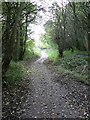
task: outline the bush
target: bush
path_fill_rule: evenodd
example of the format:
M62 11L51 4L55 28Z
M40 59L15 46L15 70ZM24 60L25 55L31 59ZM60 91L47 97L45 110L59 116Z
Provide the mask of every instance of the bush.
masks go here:
M64 56L63 58L58 61L58 65L59 64L63 67L67 69L74 70L79 66L82 67L86 66L84 65L88 66L88 64L87 60L86 60L88 56L84 54L80 54L82 53L76 51L73 53L72 53L69 51L65 51ZM80 70L80 72L81 72L81 71Z
M37 58L39 56L38 52L35 52L34 47L35 49L35 45L33 41L32 40L28 40L30 41L27 41L26 46L26 50L24 59L27 60L29 59L30 60Z
M28 50L25 52L25 55L24 59L27 60L29 59L30 60L37 58L39 55L33 51Z
M58 57L58 53L57 49L52 49L48 52L48 56L50 60L55 61L56 61Z
M67 57L66 59L66 57L61 60L60 59L61 66L65 67L65 68L73 70L74 69L79 66L83 66L88 64L86 60L81 58L81 57L74 56L71 58Z
M7 85L9 86L10 85L16 85L20 83L21 82L24 75L24 68L20 62L11 62L11 63L8 70L6 74L6 78L3 82Z
M64 57L60 59L56 62L56 66L57 65L69 71L72 71L69 73L74 73L74 75L79 76L79 80L80 78L83 79L84 83L89 83L88 76L88 63L87 59L88 59L87 53L83 52L76 51L73 53L72 53L69 51L65 51L64 53Z

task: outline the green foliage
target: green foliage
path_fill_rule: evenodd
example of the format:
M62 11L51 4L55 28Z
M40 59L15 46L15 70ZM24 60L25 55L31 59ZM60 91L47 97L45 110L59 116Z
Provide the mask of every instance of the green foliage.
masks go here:
M2 44L3 48L2 46L3 62L4 60L2 67L3 65L2 69L2 73L4 77L6 72L7 72L9 66L9 62L10 63L12 59L16 61L21 60L23 60L26 46L26 43L28 36L27 32L31 30L30 26L28 30L28 27L31 22L34 22L37 12L37 5L31 2L3 2L2 5L2 15L0 14L1 15L3 19L1 20L2 22ZM31 35L31 32L30 33Z
M59 53L58 52L58 47L57 43L53 40L53 34L55 34L53 30L54 28L53 24L54 26L53 21L47 21L46 25L45 23L45 27L46 33L44 35L41 39L41 41L44 48L45 46L46 50L47 55L48 53L48 58L52 61L56 61L58 57Z
M48 56L50 60L55 61L57 60L59 54L57 49L52 49L48 52Z
M88 49L88 36L87 32L88 30L87 25L88 27L87 22L88 20L87 15L89 10L89 6L88 3L84 3L80 2L81 3L77 2L79 3L72 2L68 2L70 3L68 4L67 5L63 7L63 4L61 8L56 2L54 5L55 13L54 15L55 21L52 23L50 21L46 22L48 23L47 26L51 27L53 26L55 28L52 28L51 35L52 40L54 40L58 45L59 50L63 50L63 51L71 47L73 47L79 50L88 51L89 47ZM48 25L50 24L50 26ZM51 25L52 24L52 26Z
M60 60L61 66L62 66L68 69L72 70L77 69L78 71L77 67L79 66L83 66L88 64L85 58L89 56L82 55L84 54L76 53L78 52L72 53L67 51L67 52L64 53L66 54L65 57ZM67 56L66 57L66 55L67 55Z
M34 41L30 40L28 42L27 40L26 47L25 58L24 59L26 60L31 59L29 60L37 58L39 56L38 53L34 52L34 50L35 46Z
M86 52L75 51L73 54L71 51L66 51L64 53L64 57L62 59L58 59L60 60L56 62L56 66L57 65L66 70L66 72L68 72L74 75L80 79L82 81L87 84L89 84L88 75L88 63L87 59L88 57Z
M9 86L12 85L17 85L21 82L24 75L24 68L20 62L11 62L11 63L8 70L6 74L6 79L4 81L5 84Z
M88 65L88 63L85 58L89 57L82 54L79 53L79 55L77 52L73 54L72 53L67 56L66 56L60 60L60 62L61 66L62 66L68 69L73 70L78 70L78 67L81 66L81 67L85 65ZM81 72L80 70L79 72Z
M36 57L40 57L41 53L41 49L40 49L36 47L34 49L34 54Z
M64 67L59 66L58 68L59 72L63 75L69 75L70 76L71 74L71 77L75 78L73 79L77 78L75 79L85 84L89 85L89 81L90 82L87 75L83 75L76 72L77 71L72 71L68 69L62 68Z

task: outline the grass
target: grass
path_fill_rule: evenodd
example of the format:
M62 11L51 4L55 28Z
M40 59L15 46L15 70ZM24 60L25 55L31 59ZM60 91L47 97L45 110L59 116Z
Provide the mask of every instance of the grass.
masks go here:
M88 69L88 60L87 62L88 57L88 53L84 51L74 51L73 53L70 51L64 51L64 57L62 58L60 58L55 61L54 60L54 64L58 66L60 72L63 71L61 72L67 74L67 73L72 75L78 78L80 81L86 83L84 84L89 84ZM54 57L55 53L55 51L53 54Z
M77 71L72 71L68 69L62 68L64 67L59 66L58 71L62 74L67 75L68 74L75 77L76 79L77 77L77 80L87 85L89 85L88 75L87 77L87 75L83 75L76 72Z
M58 53L57 49L53 49L49 51L48 54L50 60L54 61L54 63L58 68L59 71L63 73L61 74L70 74L78 78L78 80L81 80L79 81L86 83L84 84L89 84L88 69L88 57L86 52L75 51L73 54L71 51L65 51L64 53L64 57L62 58L58 58ZM26 70L23 65L22 62L11 62L11 63L6 75L6 80L5 78L4 83L8 85L9 86L11 85L12 86L20 84L21 81L22 83L22 80L25 75ZM37 56L33 55L31 57L31 53L27 53L30 54L30 58L34 58L38 56L36 55Z
M58 58L58 53L57 49L52 49L48 52L48 56L51 61L56 61Z
M24 74L24 69L23 65L19 62L11 62L11 63L8 70L6 74L6 79L4 81L5 84L9 86L19 85L21 82L23 78Z

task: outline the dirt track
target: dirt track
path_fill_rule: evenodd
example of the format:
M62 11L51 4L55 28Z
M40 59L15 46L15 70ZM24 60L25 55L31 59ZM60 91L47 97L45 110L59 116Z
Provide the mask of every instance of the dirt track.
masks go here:
M88 114L88 110L87 91L88 87L83 84L80 83L75 81L71 78L64 76L56 74L58 73L52 72L42 63L38 62L34 62L33 64L32 62L31 68L27 68L30 69L31 69L30 81L27 87L29 88L27 96L27 99L23 107L24 111L24 113L20 116L23 118L79 118L77 117L83 118L87 118ZM68 79L68 83L67 81Z

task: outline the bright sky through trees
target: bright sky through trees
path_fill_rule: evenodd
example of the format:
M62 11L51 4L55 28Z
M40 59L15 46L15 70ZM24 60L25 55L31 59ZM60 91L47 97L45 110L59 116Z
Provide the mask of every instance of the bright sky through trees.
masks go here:
M45 11L44 13L42 10L38 12L37 19L36 17L37 24L30 24L31 29L32 27L33 34L31 34L31 37L36 40L36 43L39 44L40 40L39 42L39 38L41 37L41 35L45 34L44 26L43 26L48 20L53 18L53 16L49 10L49 7L52 6L52 3L57 2L60 7L62 6L62 2L64 6L65 5L68 3L68 0L32 0L30 1L34 2L39 6L43 7Z

